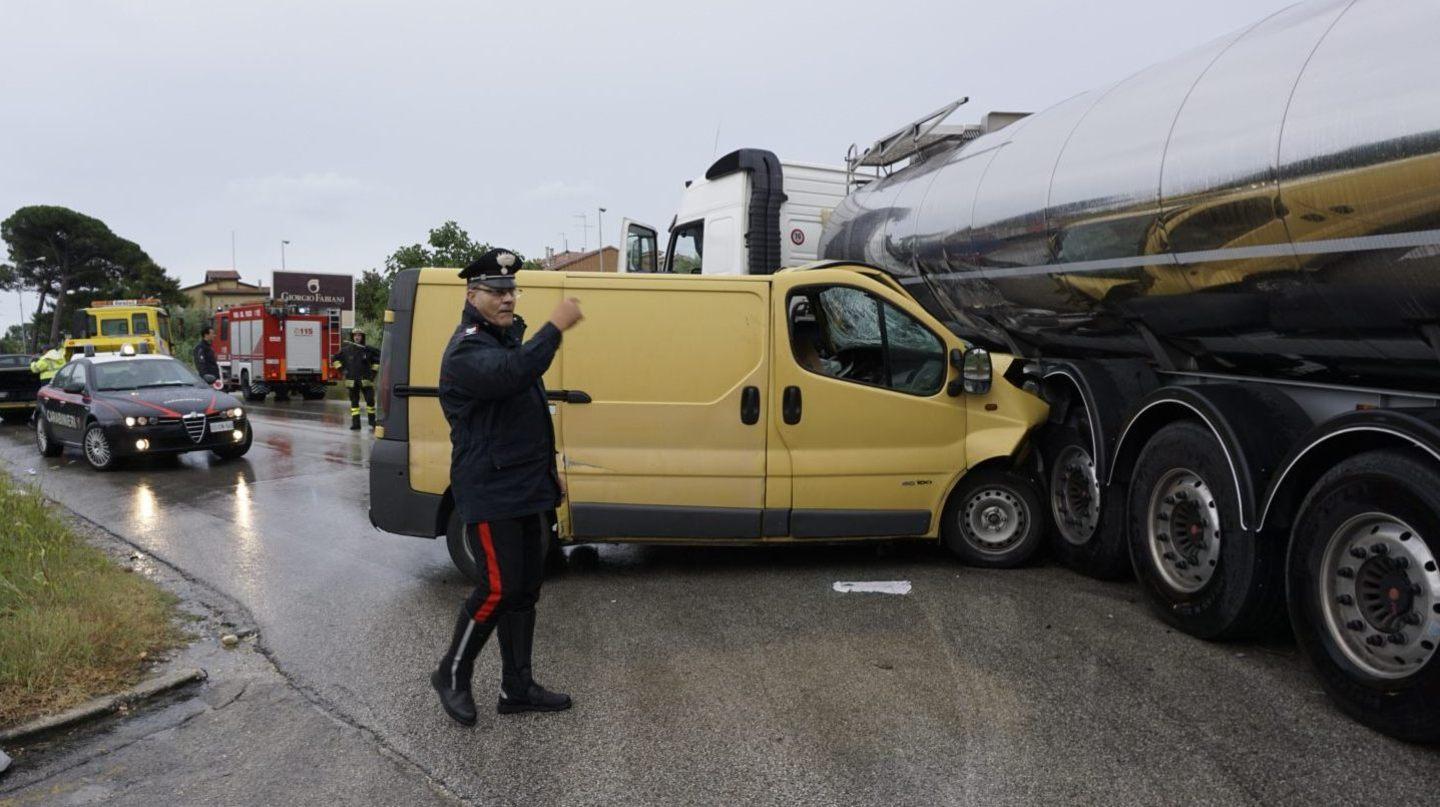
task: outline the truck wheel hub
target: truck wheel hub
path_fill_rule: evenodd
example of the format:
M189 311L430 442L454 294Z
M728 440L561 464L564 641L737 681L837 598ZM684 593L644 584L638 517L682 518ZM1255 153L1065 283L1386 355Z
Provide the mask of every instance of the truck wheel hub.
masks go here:
M1368 675L1382 679L1402 678L1420 670L1434 655L1440 640L1440 574L1434 554L1416 531L1390 514L1370 513L1349 518L1329 539L1322 558L1320 598L1326 631L1348 659Z
M1218 565L1221 546L1221 529L1218 506L1208 484L1194 471L1177 467L1162 476L1153 489L1148 515L1149 538L1148 545L1153 566L1166 585L1182 593L1195 593L1209 583Z
M1084 449L1075 444L1065 448L1056 458L1051 480L1051 502L1054 519L1062 538L1071 544L1084 545L1091 539L1098 524L1100 508L1100 491L1093 460Z

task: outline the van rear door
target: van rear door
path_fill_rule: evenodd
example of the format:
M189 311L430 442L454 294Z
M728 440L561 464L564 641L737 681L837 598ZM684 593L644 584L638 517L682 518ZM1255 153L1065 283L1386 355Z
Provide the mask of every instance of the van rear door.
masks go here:
M563 460L569 489L570 533L576 539L670 538L683 539L759 539L765 498L766 407L769 399L769 287L765 279L623 275L616 276L570 275L565 279L566 295L580 299L586 319L565 335L559 388L568 396L560 422L563 436Z

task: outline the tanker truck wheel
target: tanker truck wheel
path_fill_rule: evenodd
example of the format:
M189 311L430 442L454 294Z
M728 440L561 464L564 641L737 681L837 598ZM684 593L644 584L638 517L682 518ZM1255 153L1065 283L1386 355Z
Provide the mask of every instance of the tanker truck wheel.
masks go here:
M1283 560L1282 541L1240 529L1237 490L1221 445L1209 430L1194 422L1176 422L1161 428L1147 443L1137 459L1128 490L1128 540L1130 560L1146 597L1164 621L1187 633L1207 640L1267 634L1281 626L1284 616L1281 568Z
M1101 579L1117 579L1130 575L1131 569L1124 534L1123 497L1117 489L1105 490L1098 479L1092 451L1090 424L1081 412L1072 412L1063 424L1053 427L1042 441L1043 453L1048 467L1047 488L1052 525L1051 548L1063 564L1085 575Z
M1398 739L1421 743L1440 743L1440 568L1440 473L1429 463L1399 452L1375 451L1347 459L1324 475L1306 497L1293 527L1287 567L1289 611L1299 645L1310 660L1325 690L1345 713L1362 724Z
M1029 480L1017 474L997 469L981 469L968 473L960 482L944 508L940 532L944 544L967 565L992 568L1009 568L1021 565L1031 558L1043 544L1045 532L1044 513L1039 495Z

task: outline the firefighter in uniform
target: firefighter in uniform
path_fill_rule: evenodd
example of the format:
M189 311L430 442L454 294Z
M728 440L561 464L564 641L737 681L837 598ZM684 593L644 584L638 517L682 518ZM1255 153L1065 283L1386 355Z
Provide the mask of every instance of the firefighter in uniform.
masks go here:
M30 364L31 371L37 374L42 384L48 384L57 372L67 363L63 353L58 345L53 345Z
M379 351L365 344L365 332L352 328L350 341L344 344L339 352L331 357L332 366L343 370L344 378L349 387L351 430L360 430L360 399L363 392L369 426L375 427L375 415L373 380L380 357Z
M556 467L553 427L542 379L561 343L561 334L582 319L577 300L563 300L529 341L522 341L526 324L515 315L517 255L497 248L486 253L460 273L468 284L461 322L446 348L440 371L440 402L452 433L451 481L454 499L475 557L480 582L460 610L449 647L430 680L447 715L464 725L474 725L477 715L470 687L475 660L493 630L498 636L503 671L497 711L502 714L526 711L557 711L570 708L570 697L547 690L534 680L530 662L550 514L566 493Z

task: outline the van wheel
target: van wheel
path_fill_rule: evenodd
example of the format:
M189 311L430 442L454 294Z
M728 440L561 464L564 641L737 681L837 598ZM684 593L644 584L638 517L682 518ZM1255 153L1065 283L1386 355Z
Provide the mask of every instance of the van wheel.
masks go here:
M1043 453L1049 468L1047 490L1053 527L1051 548L1064 565L1085 575L1101 579L1118 579L1129 575L1131 570L1123 528L1124 519L1123 500L1119 489L1103 487L1097 476L1089 420L1079 411L1071 413L1064 423L1053 428L1043 441Z
M480 566L474 554L475 542L472 536L468 541L465 532L465 525L460 519L458 508L453 509L447 522L446 538L448 551L454 565L470 582L478 584L481 579Z
M1440 653L1440 568L1440 475L1432 465L1395 452L1375 451L1347 459L1324 475L1307 496L1294 523L1287 567L1289 611L1299 645L1308 657L1325 689L1343 712L1364 725L1398 739L1421 743L1440 742Z
M1146 443L1137 460L1128 489L1128 539L1130 559L1142 588L1161 619L1183 631L1206 640L1271 633L1282 624L1281 541L1240 529L1236 486L1221 445L1209 430L1194 422L1177 422L1163 427Z
M942 516L941 537L948 549L969 565L992 568L1010 568L1023 564L1035 554L1043 542L1045 532L1042 505L1034 486L1026 479L1014 473L996 470L978 470L964 477L948 501Z

